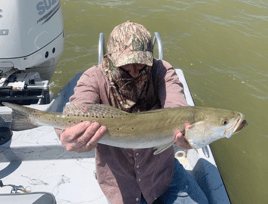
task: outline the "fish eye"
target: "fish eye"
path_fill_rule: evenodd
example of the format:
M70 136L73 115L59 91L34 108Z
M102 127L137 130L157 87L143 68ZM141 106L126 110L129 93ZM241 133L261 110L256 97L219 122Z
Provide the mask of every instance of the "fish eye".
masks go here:
M222 125L226 125L230 122L226 119L223 119L221 122Z

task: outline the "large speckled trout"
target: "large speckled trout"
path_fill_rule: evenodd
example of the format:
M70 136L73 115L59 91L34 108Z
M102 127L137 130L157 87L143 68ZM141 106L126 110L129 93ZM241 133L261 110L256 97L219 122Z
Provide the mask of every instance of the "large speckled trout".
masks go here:
M47 112L34 109L14 104L3 102L4 105L13 108L11 129L17 131L34 128L40 126L46 125L61 129L64 129L72 125L85 121L95 122L96 121L108 128L108 132L99 142L99 143L117 147L138 149L141 148L149 148L153 147L157 150L153 154L159 154L174 143L174 133L176 129L183 130L185 122L193 125L190 128L185 130L185 138L193 148L197 149L205 146L216 140L224 137L229 138L235 133L241 130L247 124L242 113L221 109L197 107L182 107L168 108L150 111L135 113L128 113L113 107L105 105L95 104L67 105L62 113Z

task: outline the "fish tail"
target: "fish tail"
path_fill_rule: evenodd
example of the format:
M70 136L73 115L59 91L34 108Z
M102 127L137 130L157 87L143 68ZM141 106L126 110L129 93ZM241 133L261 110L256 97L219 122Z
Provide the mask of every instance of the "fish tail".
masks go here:
M30 116L34 109L29 108L25 107L19 105L6 102L2 102L2 104L12 109L12 117L11 130L18 131L26 130L38 127L38 125L33 124L30 119ZM36 109L35 111L37 111Z

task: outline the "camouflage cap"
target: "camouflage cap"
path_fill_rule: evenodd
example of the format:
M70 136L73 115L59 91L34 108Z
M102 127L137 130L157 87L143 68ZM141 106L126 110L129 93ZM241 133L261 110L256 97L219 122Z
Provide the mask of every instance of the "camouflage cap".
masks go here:
M153 53L152 48L153 48L151 40L151 35L149 31L143 26L139 24L129 21L127 21L115 27L111 33L108 40L107 47L109 57L115 67L119 67L124 65L129 64L135 63L144 64L148 66L152 66L153 62Z

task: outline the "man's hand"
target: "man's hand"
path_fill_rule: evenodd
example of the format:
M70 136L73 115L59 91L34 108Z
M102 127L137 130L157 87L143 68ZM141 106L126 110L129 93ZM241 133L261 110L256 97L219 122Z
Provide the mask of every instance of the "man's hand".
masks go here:
M180 131L181 130L176 130L174 136L174 140L176 145L181 149L192 149L192 148L184 137L185 133L185 128L186 129L190 127L191 127L190 123L186 123L184 129L184 130Z
M67 151L73 151L81 153L82 152L87 152L92 150L96 147L99 140L107 133L107 129L105 126L101 126L98 122L90 123L89 121L85 121L78 124L74 126L69 127L64 130L60 136L60 140Z

